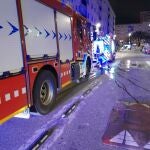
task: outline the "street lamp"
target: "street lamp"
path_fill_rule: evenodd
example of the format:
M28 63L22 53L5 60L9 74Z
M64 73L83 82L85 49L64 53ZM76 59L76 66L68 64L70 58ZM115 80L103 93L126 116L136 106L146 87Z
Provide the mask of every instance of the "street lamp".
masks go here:
M129 45L131 43L130 38L132 33L128 33L129 39Z
M97 23L96 26L96 28L100 28L101 27L101 23Z
M114 41L115 40L117 36L116 33L113 37Z

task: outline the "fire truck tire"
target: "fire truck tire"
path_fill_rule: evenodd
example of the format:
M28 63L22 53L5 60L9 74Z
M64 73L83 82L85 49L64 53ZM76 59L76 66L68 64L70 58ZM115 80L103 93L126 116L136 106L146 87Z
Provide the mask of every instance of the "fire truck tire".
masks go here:
M86 73L85 78L89 78L91 69L91 64L89 59L87 59L86 64Z
M40 114L45 115L49 113L50 112L53 105L53 103L56 98L57 88L56 84L56 80L54 76L50 71L45 70L40 73L39 74L35 82L33 90L33 102L36 109Z

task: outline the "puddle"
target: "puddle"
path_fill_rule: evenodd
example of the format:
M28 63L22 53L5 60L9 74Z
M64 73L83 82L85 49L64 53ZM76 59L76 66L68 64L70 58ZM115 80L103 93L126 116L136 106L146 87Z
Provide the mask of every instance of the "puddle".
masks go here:
M122 61L119 66L119 68L122 68L120 69L125 68L129 69L133 68L146 69L150 68L150 66L148 62L142 61L134 61L128 60L126 61Z
M109 120L108 125L104 134L102 138L103 143L105 144L116 145L128 148L135 149L150 149L150 109L149 105L144 104L128 103L128 104L119 102L121 103L117 103L115 107L113 109L110 115L110 119Z

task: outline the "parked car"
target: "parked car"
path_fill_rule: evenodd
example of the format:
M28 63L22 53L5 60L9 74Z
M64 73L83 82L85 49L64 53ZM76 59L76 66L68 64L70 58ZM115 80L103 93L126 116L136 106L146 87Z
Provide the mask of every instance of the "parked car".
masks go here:
M131 49L131 45L130 44L126 44L122 46L120 50L130 50Z

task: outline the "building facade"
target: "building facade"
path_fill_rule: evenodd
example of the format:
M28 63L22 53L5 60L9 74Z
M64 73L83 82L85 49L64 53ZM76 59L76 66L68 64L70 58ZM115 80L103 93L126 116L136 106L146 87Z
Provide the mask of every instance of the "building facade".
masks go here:
M150 34L150 10L149 12L145 11L147 12L141 12L140 15L140 22L135 24L134 23L132 24L124 24L116 25L115 30L115 32L117 36L117 40L123 42L127 42L129 39L129 35L133 33L138 31L145 32Z
M142 11L144 12L140 12L140 20L141 24L143 22L150 22L150 11Z
M96 25L98 23L102 24L101 25L100 30L105 34L106 34L110 33L115 34L115 14L108 0L61 0L61 2L66 4L73 8L76 11L85 17L90 21L92 25Z
M138 31L150 33L150 27L148 22L142 22L144 23L134 24L130 24L116 25L116 32L117 40L126 42L128 41L129 36L130 32L131 34Z

